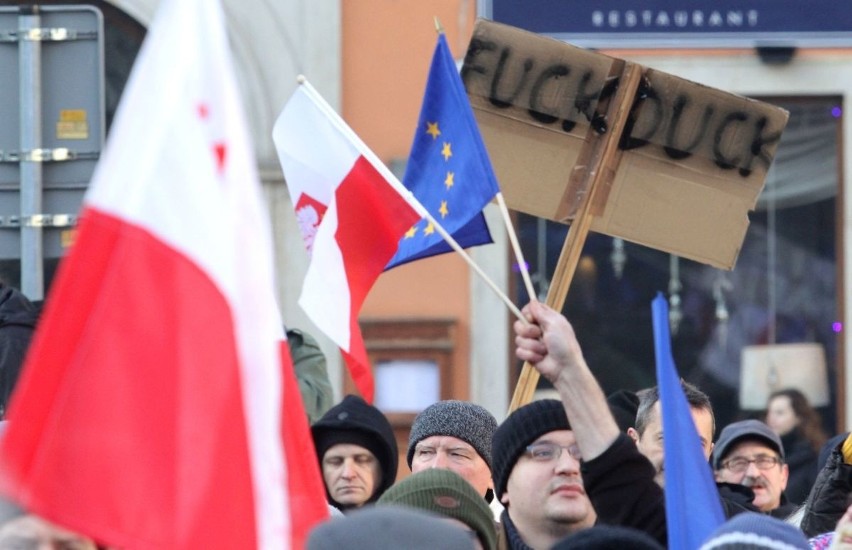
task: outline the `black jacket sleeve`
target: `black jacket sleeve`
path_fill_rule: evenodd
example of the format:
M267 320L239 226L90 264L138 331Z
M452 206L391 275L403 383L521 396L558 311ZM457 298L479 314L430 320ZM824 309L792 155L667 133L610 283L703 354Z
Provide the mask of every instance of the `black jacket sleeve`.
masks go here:
M602 454L594 459L583 463L581 470L586 491L598 515L598 522L606 524L626 526L642 530L657 540L665 547L667 543L665 504L664 493L654 480L655 472L653 466L638 450L634 442L625 434L620 434L613 444Z
M813 537L823 533L834 531L838 521L845 511L848 505L847 498L852 490L852 465L844 463L841 450L843 442L833 449L824 467L819 473L806 502L804 514L801 524L801 528L807 537Z

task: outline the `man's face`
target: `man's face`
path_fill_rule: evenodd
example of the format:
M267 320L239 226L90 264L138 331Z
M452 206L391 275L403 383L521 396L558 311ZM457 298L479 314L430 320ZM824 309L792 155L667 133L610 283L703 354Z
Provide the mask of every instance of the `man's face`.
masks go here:
M458 474L470 483L480 495L484 496L487 490L492 487L491 472L486 462L469 443L452 436L440 436L436 435L423 439L416 444L411 467L412 473L434 468L450 470Z
M350 444L336 444L328 449L323 457L322 466L324 481L327 489L332 499L346 508L358 507L368 501L381 483L381 471L379 461L370 451L358 445Z
M780 463L780 458L776 451L760 441L744 441L736 444L721 461L720 469L716 471L716 481L741 484L751 488L755 494L754 505L763 512L768 512L778 507L781 501L781 495L786 487L788 476L788 465ZM753 460L766 457L779 458L779 462L761 470ZM746 468L739 472L735 471L734 461L750 460Z
M577 444L572 430L556 430L543 435L533 442L530 447L545 443L563 447L557 459L537 460L527 452L520 456L510 474L502 501L508 510L512 520L525 540L530 537L529 533L554 533L563 536L593 525L596 519L596 514L584 489L580 471L580 461L571 454L568 448Z
M645 430L640 436L634 428L627 431L636 443L638 449L652 464L656 470L655 481L664 488L664 447L663 430L661 418L661 404L658 400L651 409L650 420L646 426ZM709 461L713 448L713 417L708 409L691 407L690 411L699 437L705 458Z
M96 545L90 539L58 527L34 515L24 515L8 521L0 527L0 550L30 549L35 550L61 548L67 550L96 550Z

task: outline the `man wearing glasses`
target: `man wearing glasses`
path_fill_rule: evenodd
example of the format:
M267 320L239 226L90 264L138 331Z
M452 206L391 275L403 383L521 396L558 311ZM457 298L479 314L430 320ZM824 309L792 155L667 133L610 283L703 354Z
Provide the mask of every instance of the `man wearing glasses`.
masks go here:
M713 464L717 482L740 484L750 488L756 494L753 503L760 511L784 519L795 510L795 506L788 502L784 493L789 475L788 467L784 462L784 449L779 437L764 423L758 420L746 420L730 424L723 429L715 446L713 456Z
M562 403L549 399L533 402L516 410L499 426L493 436L492 465L495 493L505 507L498 536L498 548L519 549L548 549L564 537L595 524L597 516L584 488L580 470L582 457Z
M566 440L552 442L562 447L558 460L575 461L570 449L574 443L582 459L579 464L583 490L582 497L589 500L594 510L586 517L604 524L628 527L643 531L666 547L667 539L663 489L654 481L655 469L629 436L621 431L613 416L603 391L586 363L572 326L564 316L544 304L534 301L524 307L523 312L527 322L516 321L513 326L515 332L516 356L523 361L528 361L556 388L561 400L561 407L550 405L553 409L560 409L565 423L561 429L567 431ZM514 422L520 429L504 431L525 408L537 406L535 402L515 411L498 429L494 436L493 467L495 491L507 505L509 519L517 524L516 517L520 510L512 481L523 464L529 465L536 452L526 448L542 440L542 436L560 428L552 427L539 431L543 422ZM544 487L544 491L570 491L554 476L558 472L551 466L554 475ZM508 456L521 457L507 461L500 449L505 447L516 451ZM518 491L534 491L532 484L517 483ZM534 433L534 438L518 437L518 433ZM548 492L547 500L560 502ZM578 528L584 523L575 521L574 526ZM507 523L506 532L512 527Z

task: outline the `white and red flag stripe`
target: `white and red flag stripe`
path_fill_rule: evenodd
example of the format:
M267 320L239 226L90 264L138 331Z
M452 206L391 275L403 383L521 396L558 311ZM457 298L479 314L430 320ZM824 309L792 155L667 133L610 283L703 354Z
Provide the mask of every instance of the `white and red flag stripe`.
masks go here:
M37 514L108 545L124 548L300 548L309 525L327 514L321 480L306 421L289 358L282 350L283 328L276 303L270 227L234 76L221 6L214 0L163 0L127 85L107 144L85 199L76 243L60 267L10 409L10 422L0 449L3 493Z
M366 296L396 250L400 239L409 228L424 215L425 209L418 203L411 203L410 193L402 185L307 82L303 82L288 101L274 126L273 137L300 227L311 257L299 302L308 316L342 351L353 380L366 401L372 402L374 390L372 374L358 323L358 315Z

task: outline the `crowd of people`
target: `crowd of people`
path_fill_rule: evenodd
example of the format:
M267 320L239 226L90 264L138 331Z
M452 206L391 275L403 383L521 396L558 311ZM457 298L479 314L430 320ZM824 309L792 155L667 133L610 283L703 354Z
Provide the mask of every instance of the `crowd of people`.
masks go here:
M358 522L369 522L362 508L372 509L375 523L393 507L403 506L448 519L445 529L459 528L467 532L477 548L663 548L668 547L665 504L665 458L660 393L657 387L607 397L588 368L570 323L560 313L535 302L523 310L529 322L515 322L517 358L531 363L553 386L559 399L536 400L515 410L500 424L480 405L459 401L442 401L427 407L414 420L406 454L412 475L388 487L382 456L375 455L374 479L353 463L347 475L351 487L373 487L373 493L362 492L357 504L338 507L345 515L314 529L309 547L324 548L332 534ZM829 548L852 547L847 499L852 493L852 437L842 434L826 445L824 466L817 464L818 451L826 444L817 414L795 388L777 392L768 400L766 420L747 419L734 422L717 432L711 399L696 386L681 382L703 454L715 478L718 497L726 520L707 540L702 548ZM377 435L369 444L352 424L347 442L365 451L390 437ZM390 433L390 425L375 407L376 433ZM411 536L404 547L437 548L428 536L420 547ZM318 442L318 460L324 465L330 448ZM334 407L314 427L315 432L337 413ZM329 492L339 478L324 476ZM500 507L499 515L486 505L494 498ZM358 399L349 395L343 403Z
M297 330L288 333L329 507L329 518L311 530L308 549L367 548L445 548L519 549L620 548L657 549L669 547L665 497L665 454L660 390L656 387L606 396L587 365L571 324L559 313L535 301L523 309L527 321L514 323L517 358L531 363L553 386L557 399L538 399L513 411L501 424L480 404L455 400L438 401L421 411L413 421L405 451L401 455L392 425L379 409L352 394L333 405L322 354L312 337ZM725 521L705 541L702 549L743 549L852 548L852 435L844 432L827 441L815 412L796 389L778 391L769 398L765 420L746 419L724 426L717 436L712 400L695 385L680 381L704 457L712 471ZM54 544L77 548L97 548L93 542L7 504L8 511L0 508L0 550ZM400 456L404 456L411 473L397 482Z
M536 400L515 410L500 425L484 407L464 401L441 401L426 408L414 419L405 455L412 473L396 484L387 480L395 471L385 457L396 450L391 428L381 411L350 395L313 425L319 461L322 465L330 506L343 513L315 528L308 547L327 548L355 531L368 547L524 549L571 548L663 548L668 547L665 504L665 458L660 391L655 387L634 393L623 391L607 397L588 368L570 322L559 313L537 302L523 309L528 322L515 322L516 357L529 362L552 384L559 399ZM694 385L681 381L702 453L713 473L725 522L707 539L702 548L852 548L852 512L848 500L852 493L852 436L841 434L827 443L818 417L799 390L787 389L771 395L765 419L743 419L723 427L716 438L715 416L710 398ZM405 528L398 540L385 534L378 526L399 514L398 506L447 520L420 538ZM352 459L333 474L326 466L330 457L340 456L328 441L350 448L369 468ZM437 530L460 530L469 536L459 547L437 542ZM341 486L355 497L344 503L335 494ZM373 418L370 428L358 419ZM825 458L818 464L818 450L823 449ZM337 426L333 436L327 431L330 424Z

